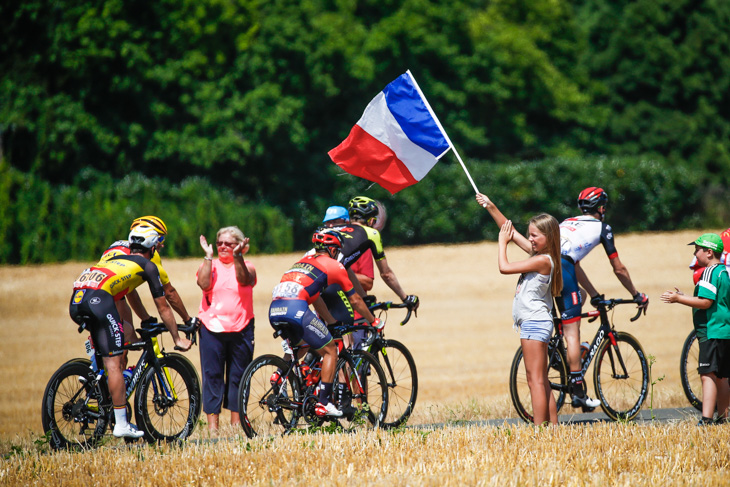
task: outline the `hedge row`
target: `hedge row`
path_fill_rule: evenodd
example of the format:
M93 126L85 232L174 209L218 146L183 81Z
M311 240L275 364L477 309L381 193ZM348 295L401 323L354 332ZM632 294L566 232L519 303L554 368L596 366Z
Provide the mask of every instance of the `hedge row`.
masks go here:
M94 261L112 241L127 238L131 221L138 216L152 214L164 219L170 231L164 254L173 257L200 255L199 235L204 234L211 242L221 226L238 225L250 239L253 252L277 253L291 250L293 246L292 223L278 209L262 204L247 203L229 191L215 188L206 179L188 178L178 185L171 184L165 180L150 178L137 174L130 175L121 180L114 180L109 176L90 169L81 171L71 186L57 186L16 170L0 162L0 247L0 263L7 264L43 263L70 260Z
M671 230L694 227L726 224L716 210L725 206L722 193L713 199L705 189L701 173L682 165L671 165L660 159L644 157L565 157L541 160L536 162L494 163L471 161L464 162L479 190L494 200L506 216L514 221L520 231L524 231L526 222L536 213L547 212L561 220L579 213L576 203L579 192L587 186L600 186L609 193L608 220L617 232ZM335 193L342 197L335 204L345 204L353 195L364 194L383 201L388 209L389 220L383 235L387 245L409 245L438 242L463 242L497 238L498 229L489 216L474 200L474 191L463 170L452 155L446 155L422 181L392 196L380 187L351 176L343 176ZM317 223L313 215L311 224Z

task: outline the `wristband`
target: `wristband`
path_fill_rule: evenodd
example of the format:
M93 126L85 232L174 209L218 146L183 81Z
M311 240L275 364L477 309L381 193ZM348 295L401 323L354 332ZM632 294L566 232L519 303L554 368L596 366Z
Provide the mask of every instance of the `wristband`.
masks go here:
M211 261L211 263L213 259L210 257L204 256L204 260Z
M238 254L233 254L235 258L236 257L242 257L243 254L241 253L236 253Z

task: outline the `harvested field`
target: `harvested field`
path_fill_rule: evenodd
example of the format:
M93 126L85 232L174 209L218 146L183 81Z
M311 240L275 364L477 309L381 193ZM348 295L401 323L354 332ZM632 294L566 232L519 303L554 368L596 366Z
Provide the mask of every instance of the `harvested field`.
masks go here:
M67 310L71 282L88 263L0 268L0 317L0 452L6 456L0 469L0 484L146 484L165 485L196 484L308 484L318 478L337 485L385 484L440 485L472 484L625 485L671 483L682 485L726 485L728 476L727 426L698 431L692 420L660 425L606 424L537 429L530 426L468 427L367 433L363 435L315 434L249 441L238 430L222 429L225 441L211 442L203 424L196 430L190 443L180 448L119 448L116 440L93 452L45 454L40 417L41 396L51 374L69 358L84 356L83 336L78 334ZM396 323L403 314L396 309L390 313L385 335L403 341L413 353L419 371L419 395L411 425L516 417L510 402L507 386L509 366L520 339L511 326L511 302L517 277L498 274L495 242L475 244L388 249L388 260L406 291L420 296L422 303L418 317L402 328ZM655 356L653 408L688 407L679 379L679 354L682 343L692 327L689 307L662 304L657 297L666 289L675 287L692 292L691 272L686 268L693 254L688 244L701 231L618 235L617 248L638 289L652 299L647 316L632 324L633 306L618 307L614 315L618 328L637 336L647 355ZM279 342L273 339L266 317L271 289L299 254L271 256L251 255L260 279L255 289L256 355L281 352ZM167 260L164 265L192 315L197 309L201 296L193 276L202 259ZM595 286L608 297L629 297L613 274L601 248L596 250L582 263ZM377 277L374 293L383 300L395 297ZM155 309L145 288L140 289L148 309ZM199 367L197 347L186 354ZM584 337L592 333L597 325L584 323ZM109 483L104 476L119 471ZM513 258L522 257L515 248Z

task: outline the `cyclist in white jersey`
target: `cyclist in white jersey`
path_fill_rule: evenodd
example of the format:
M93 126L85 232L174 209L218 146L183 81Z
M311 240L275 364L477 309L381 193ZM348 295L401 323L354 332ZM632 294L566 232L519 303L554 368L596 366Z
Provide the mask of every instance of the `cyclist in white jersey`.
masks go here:
M591 298L591 304L595 305L605 297L594 288L579 263L591 250L601 244L604 248L617 278L645 313L649 303L648 296L637 291L626 267L622 264L615 246L613 233L611 227L603 221L609 196L602 188L590 187L580 192L578 199L578 206L583 214L579 216L567 219L560 224L563 282L563 290L561 295L556 298L561 315L566 342L568 363L570 367L570 378L573 407L581 407L586 412L600 405L600 401L588 397L583 377L581 364L580 333L581 309L583 301L579 284Z

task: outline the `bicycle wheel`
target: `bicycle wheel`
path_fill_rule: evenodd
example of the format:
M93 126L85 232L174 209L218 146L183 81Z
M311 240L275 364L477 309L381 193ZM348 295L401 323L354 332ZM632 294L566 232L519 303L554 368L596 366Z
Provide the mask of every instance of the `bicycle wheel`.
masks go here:
M295 427L300 416L302 402L300 382L297 376L290 369L290 365L281 358L274 355L264 355L253 360L246 369L241 380L239 391L239 411L242 427L246 435L250 438L260 435L269 435L285 433ZM289 370L285 380L279 384L272 384L270 379L274 373L278 371L282 374Z
M200 416L202 404L200 382L196 373L192 375L188 363L177 355L171 354L159 359L162 370L162 375L152 366L148 366L141 378L135 394L135 415L138 425L145 433L145 440L149 442L183 440L191 435Z
M92 387L91 383L93 378L89 360L76 358L66 362L55 372L47 385L43 396L42 413L42 423L45 434L49 434L49 444L54 449L93 447L105 433L108 423L107 416L103 408L100 408L99 400L102 396L99 386Z
M340 384L344 384L345 393L340 397L336 397L335 404L343 413L338 422L346 432L362 428L377 428L383 423L387 413L388 403L388 387L385 374L375 357L370 353L360 350L355 350L350 352L352 359L351 364L345 358L340 358L337 363L333 385L333 391L338 391Z
M384 347L373 351L374 355L383 369L386 377L388 388L388 403L387 414L382 425L385 429L397 427L407 421L415 406L418 389L418 378L415 362L410 352L403 343L394 340L385 340Z
M534 423L531 395L528 383L521 345L516 352L510 370L510 395L513 405L521 419L529 423ZM549 363L548 378L556 400L557 411L559 411L565 403L568 379L567 360L563 349L554 345L551 340L548 347Z
M595 391L601 402L601 409L613 420L631 420L638 414L646 398L649 384L649 366L643 350L637 339L627 333L615 332L615 346L610 339L605 339L596 355L597 360L594 369L594 379Z
M702 412L702 387L700 375L697 371L699 360L699 343L696 337L696 331L692 330L683 344L680 360L680 376L683 389L687 398L692 406Z

